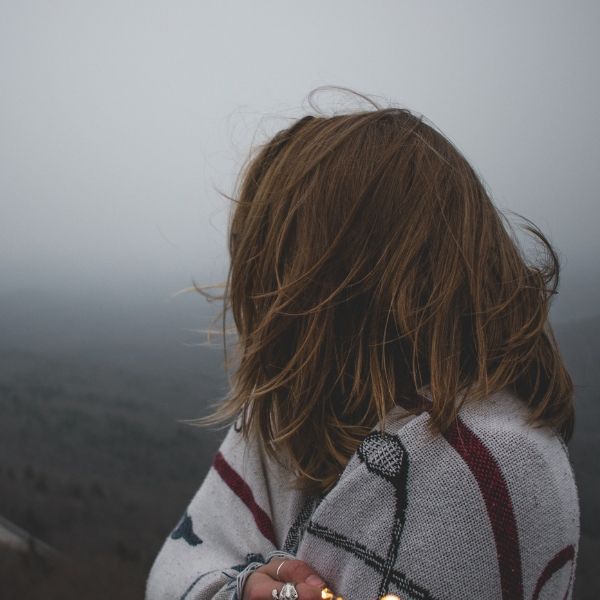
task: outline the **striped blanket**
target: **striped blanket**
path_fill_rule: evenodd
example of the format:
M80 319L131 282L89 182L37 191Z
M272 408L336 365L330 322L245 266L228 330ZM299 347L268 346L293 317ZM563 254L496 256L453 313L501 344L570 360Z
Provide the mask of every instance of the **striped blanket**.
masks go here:
M456 424L444 435L431 436L426 426L427 413L409 416L399 407L389 413L382 432L378 424L363 440L333 488L327 494L312 497L289 488L290 474L268 459L254 440L246 444L235 423L230 427L201 486L166 539L149 573L145 600L241 600L244 585L251 572L274 557L299 558L310 564L336 593L348 600L375 600L388 593L406 600L543 600L572 598L579 537L579 498L566 446L552 430L526 426L526 405L505 390L482 402L464 404Z

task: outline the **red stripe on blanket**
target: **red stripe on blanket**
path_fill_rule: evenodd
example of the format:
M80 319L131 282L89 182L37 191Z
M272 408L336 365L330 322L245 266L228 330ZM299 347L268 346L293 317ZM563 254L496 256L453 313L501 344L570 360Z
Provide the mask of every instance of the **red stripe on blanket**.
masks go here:
M256 502L252 491L250 487L234 469L228 463L220 451L216 453L213 462L213 466L223 480L229 487L244 503L250 510L254 518L256 525L265 538L271 542L276 548L277 545L272 522L269 516Z
M555 573L568 562L574 560L575 554L574 545L568 545L556 554L549 562L538 579L532 600L537 600L542 589L545 584L551 577ZM572 568L566 592L565 591L564 600L566 600L571 589L573 577L573 568Z
M444 436L465 462L476 479L485 503L493 532L498 560L503 600L523 600L522 570L517 525L512 503L506 482L495 458L481 440L466 425L460 418L447 431Z

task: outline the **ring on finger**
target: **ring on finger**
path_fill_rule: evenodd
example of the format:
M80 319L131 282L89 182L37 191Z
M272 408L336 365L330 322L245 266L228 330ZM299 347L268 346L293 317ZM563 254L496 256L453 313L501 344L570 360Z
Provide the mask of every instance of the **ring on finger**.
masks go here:
M276 577L279 578L279 571L281 567L288 559L284 559L280 564L277 569L276 572Z
M299 597L296 589L293 583L289 582L283 583L283 585L278 595L276 588L272 590L272 596L273 600L297 600Z

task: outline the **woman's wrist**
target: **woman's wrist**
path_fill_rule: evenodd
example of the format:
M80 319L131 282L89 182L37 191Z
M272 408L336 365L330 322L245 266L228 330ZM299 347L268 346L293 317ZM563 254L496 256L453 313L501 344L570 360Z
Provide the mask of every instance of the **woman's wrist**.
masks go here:
M236 586L237 596L239 600L243 599L243 591L246 581L255 570L267 563L273 558L292 559L296 559L295 555L292 554L283 550L274 550L266 554L264 561L258 560L259 555L254 555L255 559L247 564L246 566L237 576Z

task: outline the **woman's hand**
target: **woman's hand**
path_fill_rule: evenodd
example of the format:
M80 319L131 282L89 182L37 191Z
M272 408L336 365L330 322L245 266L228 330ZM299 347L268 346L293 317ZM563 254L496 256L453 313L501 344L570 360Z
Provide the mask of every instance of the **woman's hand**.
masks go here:
M246 581L244 587L242 600L272 600L272 590L275 589L279 592L285 582L293 582L298 593L299 600L321 600L321 590L326 584L316 572L304 561L296 559L283 559L279 557L274 557L269 562L252 572ZM277 576L277 570L280 565L279 573Z

